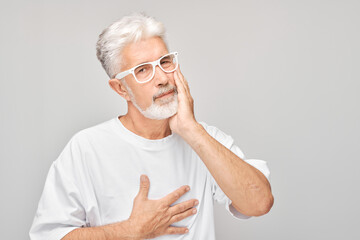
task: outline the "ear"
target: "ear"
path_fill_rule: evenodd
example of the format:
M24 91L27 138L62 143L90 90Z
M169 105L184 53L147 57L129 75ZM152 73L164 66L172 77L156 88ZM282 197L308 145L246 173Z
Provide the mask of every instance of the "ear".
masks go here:
M125 87L121 82L119 79L117 79L113 78L115 79L110 79L109 82L110 87L121 96L127 101L130 101L130 97Z

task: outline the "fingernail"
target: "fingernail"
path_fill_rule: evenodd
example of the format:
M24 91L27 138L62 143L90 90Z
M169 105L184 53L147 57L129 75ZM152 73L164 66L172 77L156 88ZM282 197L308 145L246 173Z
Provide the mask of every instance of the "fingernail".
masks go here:
M186 191L189 191L190 189L190 187L188 187L187 186Z
M195 208L192 212L192 213L196 213L197 210Z
M184 231L187 233L190 231L187 229Z
M145 181L146 179L145 175L141 175L141 181Z
M195 201L195 205L196 205L200 202L197 201Z

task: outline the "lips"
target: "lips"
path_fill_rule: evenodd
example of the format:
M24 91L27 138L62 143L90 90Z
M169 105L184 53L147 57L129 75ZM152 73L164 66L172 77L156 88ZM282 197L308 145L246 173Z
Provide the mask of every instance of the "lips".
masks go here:
M174 92L173 88L172 90L166 92L158 96L157 98L160 98L173 92Z

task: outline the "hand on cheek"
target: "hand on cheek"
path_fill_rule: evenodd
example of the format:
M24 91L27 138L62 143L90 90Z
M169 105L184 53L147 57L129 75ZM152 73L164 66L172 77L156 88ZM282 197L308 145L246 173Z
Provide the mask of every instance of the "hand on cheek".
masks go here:
M170 127L172 130L180 135L187 133L185 132L191 130L193 126L197 124L194 114L193 99L190 93L189 87L187 82L180 70L179 66L178 68L174 73L175 84L177 88L178 94L178 109L177 114L170 118Z

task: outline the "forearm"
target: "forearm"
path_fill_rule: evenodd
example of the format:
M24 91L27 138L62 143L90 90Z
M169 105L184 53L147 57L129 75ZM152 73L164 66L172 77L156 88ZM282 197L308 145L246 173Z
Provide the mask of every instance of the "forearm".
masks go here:
M273 204L273 198L270 185L266 178L261 172L244 161L208 134L204 128L199 124L196 124L190 132L189 136L183 135L184 138L200 157L222 190L232 201L233 206L240 212L246 215L253 216L259 216L268 212Z
M137 240L141 239L137 237L135 230L131 227L130 223L127 219L126 221L119 222L107 225L101 226L81 228L77 228L66 235L62 240Z

